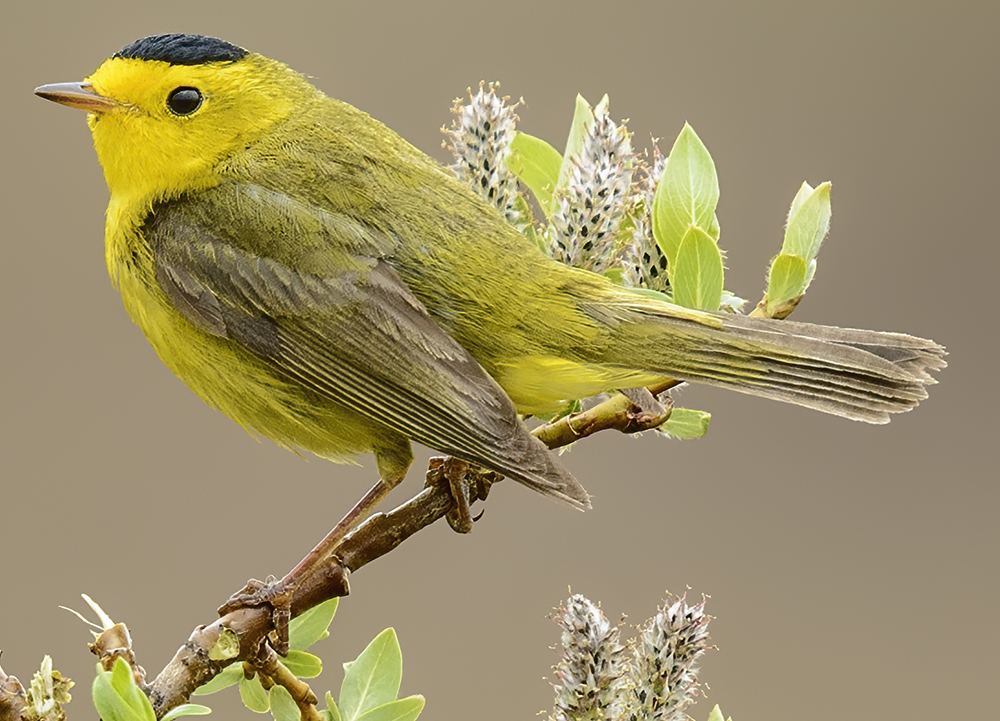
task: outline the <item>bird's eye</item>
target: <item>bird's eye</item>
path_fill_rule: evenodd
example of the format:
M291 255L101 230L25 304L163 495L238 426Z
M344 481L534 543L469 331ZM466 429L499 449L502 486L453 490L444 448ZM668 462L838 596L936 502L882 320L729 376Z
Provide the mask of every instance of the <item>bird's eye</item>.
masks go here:
M193 87L178 87L171 92L167 99L167 103L170 110L177 115L189 115L199 108L202 102L202 95L200 91Z

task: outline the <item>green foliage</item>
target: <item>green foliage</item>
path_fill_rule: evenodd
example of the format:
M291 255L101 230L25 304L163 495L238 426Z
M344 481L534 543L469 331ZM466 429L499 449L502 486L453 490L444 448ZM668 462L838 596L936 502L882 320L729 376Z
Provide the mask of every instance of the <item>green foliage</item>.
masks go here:
M313 678L319 676L323 670L322 661L319 657L307 652L295 649L291 649L286 657L281 657L281 662L296 676L300 678Z
M339 605L339 598L333 598L310 609L292 620L289 625L289 648L295 650L305 650L315 643L328 637L329 633L328 629L334 618Z
M268 699L272 715L275 721L299 721L300 717L300 712L298 707L288 690L281 686L276 686L272 687L268 693Z
M402 673L402 661L400 648L394 629L390 628L380 633L353 662L344 663L345 675L341 688L339 706L330 694L326 695L327 709L322 713L331 721L414 721L420 714L425 704L424 698L418 695L397 699Z
M95 707L103 721L157 721L151 703L135 682L131 669L125 660L119 657L115 660L112 671L106 671L98 664L97 673L92 689L92 696ZM174 708L163 717L163 721L171 721L182 716L209 714L212 710L202 705L186 704Z
M811 282L817 267L816 258L823 240L828 233L832 211L830 182L823 183L814 189L804 181L792 202L789 213L781 253L773 260L768 273L768 284L765 292L767 316L778 317L790 302L795 302L805 293Z
M507 160L508 167L531 191L542 209L547 212L551 205L553 192L558 182L563 159L557 150L545 141L522 132L518 131L511 145L511 154Z
M355 660L344 664L345 674L340 693L339 705L330 693L326 693L327 708L320 713L329 721L415 721L426 703L421 695L397 699L402 673L401 650L394 630L390 628L379 634ZM333 599L311 609L291 621L289 629L290 652L286 657L279 657L280 663L298 678L312 678L321 674L323 667L322 659L304 650L327 636L338 606L338 599ZM296 721L299 717L299 709L286 689L276 685L266 691L258 678L245 679L242 663L233 663L210 682L197 690L195 694L209 694L238 683L241 699L247 708L258 713L271 713L275 721Z
M328 628L333 621L340 599L334 598L316 606L292 620L289 625L289 653L287 657L279 657L284 665L295 675L301 678L313 678L322 672L322 660L304 651L313 644L329 636ZM256 678L247 681L244 676L242 664L235 663L230 665L209 682L196 690L193 695L208 695L239 683L241 697L249 708L263 712L268 710L267 693ZM223 640L226 634L224 630L219 641L210 653L210 657L231 658L236 655L224 656L216 649L231 644Z
M658 430L673 438L684 440L692 440L702 437L707 433L712 414L702 411L684 408L673 408L670 417Z
M693 309L740 314L746 301L725 290L724 253L719 249L720 227L716 213L720 191L714 159L690 124L685 123L665 159L655 147L652 154L633 155L630 144L619 144L615 161L631 182L623 203L602 207L604 217L617 216L612 232L613 242L586 248L587 253L572 253L553 240L564 205L575 202L567 193L572 170L582 162L581 156L589 133L610 143L620 129L608 122L606 131L596 120L606 112L610 101L606 94L596 108L577 94L573 118L563 155L546 141L518 131L511 146L507 167L532 192L546 216L542 224L530 219L527 202L519 196L519 218L529 219L516 226L545 252L563 262L601 273L607 278L636 292ZM816 256L829 229L831 214L829 181L814 188L804 182L790 206L782 248L769 267L764 301L752 314L783 318L794 309L811 282L817 267ZM706 433L711 416L701 411L677 409L661 430L674 438L699 438ZM582 186L584 202L607 196L596 181ZM539 420L550 421L581 408L579 399L566 406L563 413Z
M247 679L242 672L242 665L237 665L241 672L239 679L239 693L242 701L247 708L257 713L266 713L270 708L270 698L268 693L257 678Z
M724 717L718 704L713 708L708 718L708 721L724 721ZM732 721L731 717L729 717L728 721Z
M720 193L714 162L706 147L689 124L685 123L671 150L655 192L653 204L653 233L657 244L668 260L668 268L674 265L680 245L689 228L695 225L717 241L721 232L715 215Z
M697 226L691 226L683 236L672 264L674 268L671 278L674 301L682 306L704 310L718 310L722 298L724 273L721 253L714 239Z
M396 699L401 681L402 666L401 653L397 638L393 629L386 629L375 638L355 661L345 667L345 675L340 694L340 707L342 714L348 721L358 718L371 709Z
M776 315L780 306L785 303L798 297L804 292L808 268L806 260L800 256L780 253L772 262L768 275L768 282L766 294L767 302L766 308L768 316L772 317Z

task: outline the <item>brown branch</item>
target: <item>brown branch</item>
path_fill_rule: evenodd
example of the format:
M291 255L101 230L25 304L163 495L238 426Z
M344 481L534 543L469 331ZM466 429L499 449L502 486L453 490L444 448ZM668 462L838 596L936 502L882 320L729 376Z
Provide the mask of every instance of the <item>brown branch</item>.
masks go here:
M26 708L26 693L24 688L16 677L7 675L0 666L0 721L21 721L22 713Z
M427 474L427 485L422 492L390 512L373 514L344 539L329 562L321 565L295 588L291 601L291 613L294 617L327 600L349 594L349 575L394 549L409 537L447 515L455 506L454 497L443 473L443 462L433 458ZM206 626L198 627L163 670L147 687L149 697L158 718L171 709L187 701L195 689L209 681L230 663L255 658L268 634L273 630L271 608L266 605L235 610ZM656 427L669 417L670 403L639 406L625 395L616 395L593 408L536 429L535 434L550 448L556 448L605 429L616 429L629 433ZM471 467L466 482L470 503L485 499L492 484L501 478L497 473ZM224 627L233 631L241 643L239 653L228 660L212 660L209 655ZM653 398L678 383L668 381L649 389Z
M134 680L139 687L145 689L146 685L145 671L137 662L132 646L132 639L126 626L122 623L118 623L106 628L102 632L88 648L99 658L102 668L106 671L111 671L117 658L121 657L127 662L131 669Z
M533 434L551 449L565 446L602 430L614 429L629 434L653 429L660 426L669 418L673 402L659 403L655 396L677 383L669 380L670 386L666 383L647 389L653 403L640 405L641 401L635 394L616 394L588 410L568 415L535 429Z

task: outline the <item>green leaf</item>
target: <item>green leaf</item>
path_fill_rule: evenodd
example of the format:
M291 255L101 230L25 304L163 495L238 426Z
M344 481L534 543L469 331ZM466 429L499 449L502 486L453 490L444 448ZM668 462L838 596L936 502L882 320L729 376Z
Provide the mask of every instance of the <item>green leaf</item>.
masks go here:
M719 197L719 184L714 163L707 149L690 125L685 123L670 152L662 175L655 192L652 211L654 239L668 260L668 271L671 275L681 241L692 225L703 229L717 242L719 235L719 227L715 212Z
M328 721L342 721L341 715L337 705L331 694L328 691L325 696L325 700L327 705L326 713L328 717Z
M574 115L562 160L556 185L557 189L566 185L575 159L579 156L587 133L595 122L594 111L586 100L578 94L576 100ZM546 216L550 217L555 208L554 192L548 207L544 208ZM607 103L607 96L602 99L602 103Z
M673 296L665 292L649 288L639 287L631 287L628 292L653 298L660 301L674 304Z
M105 671L98 665L98 672L92 687L92 698L99 715L105 721L155 721L155 715L148 699L136 685L129 665L119 656L110 672Z
M241 663L233 663L224 669L209 682L197 688L192 695L207 695L212 694L236 684L244 675Z
M722 257L715 240L699 227L691 226L685 234L678 248L671 280L674 302L685 307L713 311L718 309L721 301L724 282L724 274Z
M775 258L769 271L768 284L766 292L767 303L766 310L768 316L773 317L779 305L798 297L805 291L808 268L806 261L801 256L782 253Z
M708 718L708 721L723 721L724 718L722 713L718 704L713 708Z
M673 408L669 419L658 429L673 438L684 440L691 440L700 438L707 433L711 418L711 414L703 411L683 408Z
M267 713L270 708L270 700L268 692L263 687L258 678L247 679L241 676L239 683L239 692L242 701L247 708L256 713Z
M172 721L177 718L184 716L194 716L207 715L212 712L212 708L197 704L184 704L174 708L162 717L161 721Z
M318 657L305 651L291 650L287 656L280 659L282 664L286 666L294 675L300 678L313 678L321 674L322 670L322 660Z
M299 650L305 650L318 641L324 639L329 635L328 628L332 622L339 604L339 598L334 598L320 604L291 620L289 624L289 648Z
M275 721L300 721L301 715L300 710L288 690L282 686L274 685L268 694L270 703L271 713Z
M340 710L345 721L354 721L367 711L395 700L400 686L402 666L400 647L394 629L388 628L379 634L346 670L339 699Z
M803 203L812 193L815 189L805 181L804 181L797 192L793 200L786 218L786 227L795 215Z
M511 144L511 153L506 162L508 169L513 173L530 189L543 211L548 211L552 203L552 193L558 182L562 163L562 157L557 150L544 140L518 131Z
M414 721L421 713L425 704L424 696L414 695L388 703L370 710L359 717L357 721Z
M832 211L831 204L831 182L825 182L807 194L804 193L809 186L804 183L792 204L782 246L782 254L799 256L810 262L816 258L823 240L828 233Z

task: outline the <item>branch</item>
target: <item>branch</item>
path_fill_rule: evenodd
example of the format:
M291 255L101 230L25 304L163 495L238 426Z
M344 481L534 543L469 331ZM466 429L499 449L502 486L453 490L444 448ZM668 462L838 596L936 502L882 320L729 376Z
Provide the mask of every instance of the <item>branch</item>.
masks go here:
M349 575L393 550L406 539L445 516L455 507L455 499L444 476L441 459L432 459L427 475L427 484L422 492L388 513L376 512L345 538L331 558L295 588L291 601L291 613L294 617L331 598L349 595ZM205 626L198 627L163 670L148 686L148 695L158 718L173 708L187 701L195 689L209 681L230 663L255 658L268 634L273 630L271 608L267 605L236 610ZM636 396L636 401L618 394L588 410L540 427L533 432L551 449L558 448L605 429L616 429L629 433L655 428L668 418L670 405L658 403L654 397L678 383L669 381L649 389L649 397ZM466 483L470 503L485 499L492 484L501 478L498 473L470 467ZM240 651L235 657L224 660L209 659L209 653L217 642L224 627L235 633L240 643Z
M268 644L262 644L257 658L252 661L251 665L261 678L262 685L266 690L275 685L283 686L289 692L299 709L301 721L321 721L322 717L317 709L318 699L307 683L296 677L288 668L281 664L275 651Z
M565 446L602 430L613 429L629 434L657 428L668 420L672 407L672 402L661 403L655 396L677 383L670 380L671 385L663 384L645 389L640 393L620 393L585 411L568 415L535 429L533 434L551 449ZM659 391L654 395L653 390Z
M25 690L16 677L7 675L0 666L0 721L20 721L22 713L26 708L26 695Z

